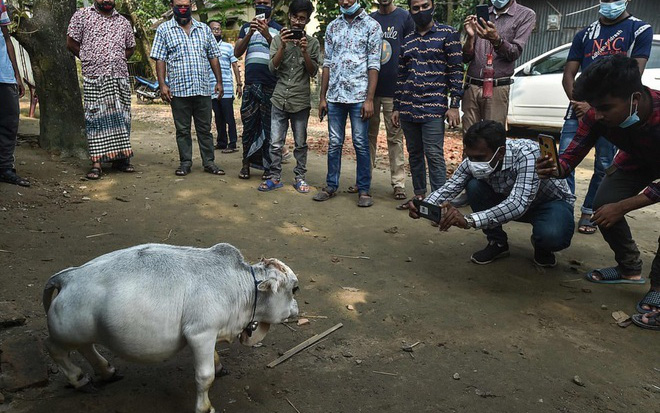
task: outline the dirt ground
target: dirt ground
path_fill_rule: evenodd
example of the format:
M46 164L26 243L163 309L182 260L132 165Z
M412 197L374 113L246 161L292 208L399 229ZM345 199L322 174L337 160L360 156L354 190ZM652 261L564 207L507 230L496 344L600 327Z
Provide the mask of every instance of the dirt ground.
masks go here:
M293 164L284 165L285 188L268 194L256 191L258 179L238 180L241 153L217 154L217 161L229 174L220 178L202 172L197 154L192 174L181 179L173 174L178 160L169 108L161 105L135 105L133 132L135 175L109 172L98 182L83 179L88 162L51 157L25 140L17 150L18 171L33 181L30 189L0 184L0 301L12 301L29 317L26 326L0 330L0 341L28 331L46 338L45 318L41 303L42 287L49 276L66 267L79 265L104 253L142 243L157 242L205 247L221 242L233 243L252 263L263 256L280 258L297 273L301 288L298 298L301 312L326 318L312 318L308 326L274 326L260 348L246 348L237 343L218 345L230 375L216 380L209 395L218 412L569 412L660 412L659 334L634 327L616 327L610 313L620 309L630 314L648 286L600 286L583 281L582 274L588 269L613 264L613 257L600 235L576 235L570 248L558 254L559 266L545 271L533 265L528 224L507 224L512 256L483 267L470 263L470 254L486 245L481 232L454 229L441 234L426 221L413 221L394 207L387 168L376 169L373 182L374 207L365 209L356 208L356 196L344 192L328 202L316 203L291 188ZM126 377L91 396L65 388L66 380L49 359L50 377L48 386L5 394L0 412L193 412L195 391L190 352L185 350L171 360L157 365L140 365L109 357ZM632 213L630 221L648 271L658 241L658 206ZM290 348L340 322L345 325L322 342L271 370L265 365ZM325 156L315 151L309 155L308 180L312 186L323 186L326 169ZM343 190L355 181L353 160L343 162L341 186ZM578 194L584 196L592 164L588 160L578 172ZM23 118L20 128L25 135L38 131L37 122ZM311 134L324 137L325 124L312 123ZM402 351L402 346L420 341L412 353Z

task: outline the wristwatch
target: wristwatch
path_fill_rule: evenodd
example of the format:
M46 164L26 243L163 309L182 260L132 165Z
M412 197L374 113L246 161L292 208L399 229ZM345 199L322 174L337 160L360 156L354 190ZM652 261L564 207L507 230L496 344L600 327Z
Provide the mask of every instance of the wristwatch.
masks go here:
M491 42L494 48L497 49L502 46L503 41L502 37L500 37L495 41L497 42Z
M453 96L451 99L450 104L450 108L460 108L461 99L457 96Z
M472 218L470 214L466 214L465 216L464 214L464 219L466 222L466 229L475 228L475 222L473 218Z

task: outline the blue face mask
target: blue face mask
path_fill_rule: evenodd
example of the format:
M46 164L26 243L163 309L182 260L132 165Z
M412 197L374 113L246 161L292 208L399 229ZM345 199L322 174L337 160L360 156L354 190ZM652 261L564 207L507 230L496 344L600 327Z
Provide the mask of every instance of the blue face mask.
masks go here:
M505 7L509 2L511 0L491 0L492 5L497 9L501 9Z
M626 9L627 4L627 0L619 0L621 1L616 1L612 3L605 3L601 2L599 11L602 16L610 20L616 20Z
M348 8L340 7L340 12L345 15L349 15L349 16L353 15L359 10L361 6L359 1L356 1L352 6Z
M633 101L634 95L635 94L631 95L630 114L628 118L622 122L619 126L621 128L627 128L641 121L638 115L638 108L636 105L634 111L633 110Z

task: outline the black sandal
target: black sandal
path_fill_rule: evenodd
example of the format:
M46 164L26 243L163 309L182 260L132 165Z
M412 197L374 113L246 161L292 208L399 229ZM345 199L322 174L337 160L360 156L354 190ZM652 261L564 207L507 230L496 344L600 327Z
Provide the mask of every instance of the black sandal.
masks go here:
M92 167L88 172L85 177L89 180L98 180L100 177L102 173L102 169L99 167Z
M29 187L30 183L27 179L23 178L16 174L16 169L7 169L0 173L0 182L3 182L12 184L25 187Z
M243 166L239 172L238 177L241 179L250 179L250 168L247 166Z
M211 164L204 167L204 171L215 175L225 175L225 171L220 168L216 165L215 164Z
M136 171L133 165L127 160L122 160L124 161L117 161L112 163L112 169L122 172L129 173L133 173Z
M180 176L185 176L191 172L191 166L181 165L175 171L175 175Z
M262 175L262 180L268 180L272 178L272 173L268 171L264 171L264 173Z

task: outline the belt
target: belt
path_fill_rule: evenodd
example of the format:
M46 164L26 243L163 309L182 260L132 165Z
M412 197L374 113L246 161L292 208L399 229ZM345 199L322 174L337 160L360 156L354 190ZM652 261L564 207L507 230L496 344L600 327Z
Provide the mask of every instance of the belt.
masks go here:
M510 78L506 77L508 78L501 78L493 79L493 87L510 85L514 83L514 79ZM474 78L469 76L466 76L466 83L478 86L483 86L483 79Z

